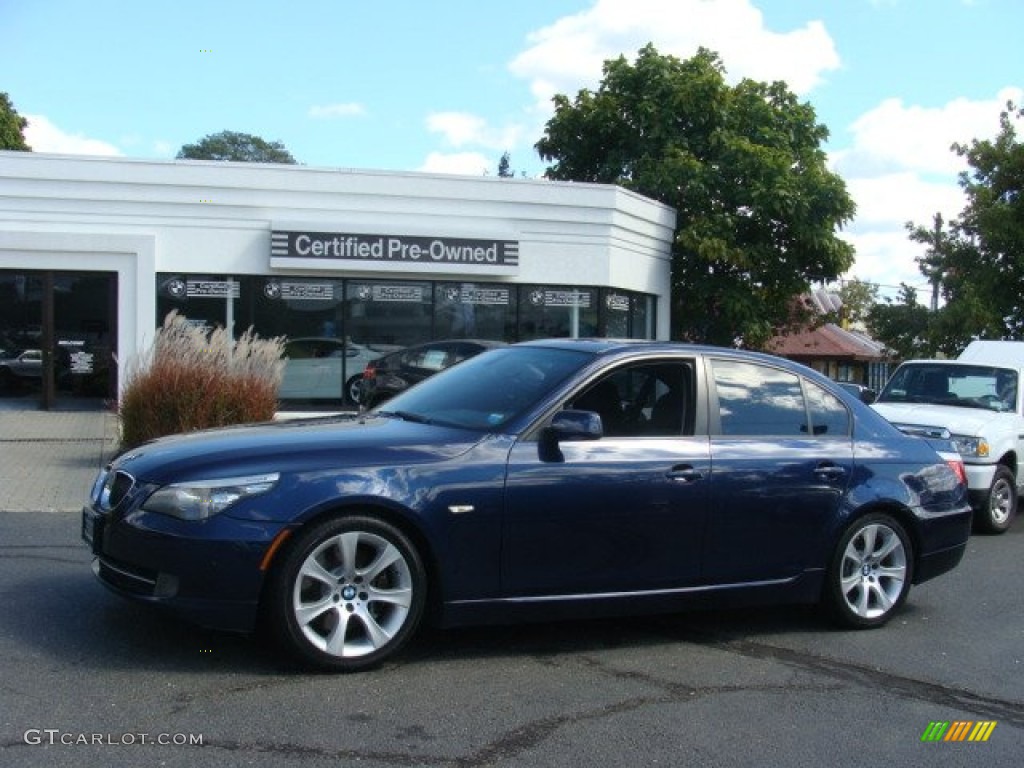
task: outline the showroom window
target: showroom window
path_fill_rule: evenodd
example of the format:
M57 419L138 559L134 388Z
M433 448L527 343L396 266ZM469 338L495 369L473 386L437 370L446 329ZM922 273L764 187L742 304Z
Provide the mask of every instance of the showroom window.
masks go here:
M515 286L494 285L465 282L435 284L434 338L475 338L501 341L515 339Z
M533 286L520 286L519 291L519 329L518 340L524 341L539 338L589 337L598 335L598 321L597 290L588 288Z
M519 285L458 281L415 281L311 277L160 273L157 277L157 323L162 323L169 311L176 310L191 322L205 328L228 327L236 337L251 327L262 338L287 337L287 361L281 397L290 400L356 400L358 381L367 362L396 349L420 343L449 338L476 338L512 342L538 338L600 336L622 338L654 338L654 297L620 290L561 286Z

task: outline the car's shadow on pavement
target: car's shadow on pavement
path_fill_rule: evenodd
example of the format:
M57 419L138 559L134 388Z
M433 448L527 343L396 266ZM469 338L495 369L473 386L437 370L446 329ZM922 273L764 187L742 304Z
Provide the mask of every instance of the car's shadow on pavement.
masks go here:
M46 574L23 577L18 587L6 594L7 609L0 620L0 627L15 643L52 656L67 664L101 668L196 672L204 670L253 675L272 675L313 671L295 663L267 638L210 630L185 622L156 608L132 602L107 591L92 575L84 552L71 563L61 558L60 565ZM830 630L813 608L805 606L689 612L638 617L593 619L451 629L424 627L392 663L398 666L446 661L516 657L534 658L624 648L679 644L701 646L784 632L826 632Z

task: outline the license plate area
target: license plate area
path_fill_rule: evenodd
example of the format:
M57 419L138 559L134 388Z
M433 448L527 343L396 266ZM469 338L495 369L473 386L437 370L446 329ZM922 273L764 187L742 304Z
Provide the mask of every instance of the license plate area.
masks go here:
M83 540L94 554L100 554L102 538L103 518L95 513L92 509L85 507L82 512L81 535Z

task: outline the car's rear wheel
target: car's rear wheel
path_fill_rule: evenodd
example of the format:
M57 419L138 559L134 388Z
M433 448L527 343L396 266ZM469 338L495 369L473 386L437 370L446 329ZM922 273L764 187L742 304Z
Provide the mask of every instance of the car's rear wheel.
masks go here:
M1016 483L1013 473L1006 466L998 465L996 469L983 507L976 511L975 516L976 527L982 532L991 533L1003 533L1010 527L1017 512L1018 501Z
M317 666L336 671L355 671L374 666L393 656L415 632L423 613L427 581L421 558L408 538L397 528L381 520L362 516L329 518L298 534L274 571L268 595L267 614L271 630L302 659Z
M825 601L833 616L841 625L854 628L872 628L886 623L907 597L912 579L913 561L911 541L903 528L891 515L873 513L852 523L838 542L828 573L825 595Z

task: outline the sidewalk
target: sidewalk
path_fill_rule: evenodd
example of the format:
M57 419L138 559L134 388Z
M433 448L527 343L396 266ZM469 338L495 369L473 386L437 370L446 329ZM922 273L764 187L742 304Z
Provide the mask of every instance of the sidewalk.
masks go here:
M117 417L108 411L55 411L4 409L0 411L0 511L78 511L86 501L95 475L105 461L112 457L117 445Z

